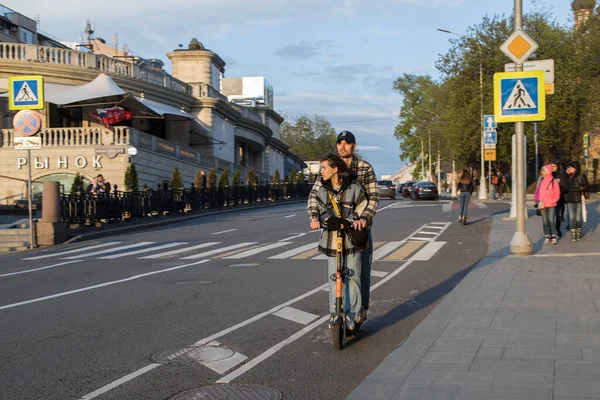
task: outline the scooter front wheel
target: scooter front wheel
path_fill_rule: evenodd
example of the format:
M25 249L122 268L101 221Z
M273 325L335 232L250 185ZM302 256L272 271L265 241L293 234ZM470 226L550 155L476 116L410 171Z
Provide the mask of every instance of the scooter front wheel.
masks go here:
M343 337L344 333L343 331L343 327L341 323L335 323L332 327L333 335L333 339L334 349L339 351L343 349Z

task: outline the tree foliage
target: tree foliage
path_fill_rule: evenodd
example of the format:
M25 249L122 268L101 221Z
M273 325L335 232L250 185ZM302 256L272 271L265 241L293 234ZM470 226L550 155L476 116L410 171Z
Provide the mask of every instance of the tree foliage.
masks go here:
M394 89L403 97L395 134L400 142L400 158L413 162L421 160L421 141L416 136L423 138L426 158L428 151L428 140L431 135L432 153L436 153L439 141L442 161L456 160L458 169L467 166L479 167L481 142L481 114L493 114L493 74L503 72L505 64L511 61L498 49L513 31L512 17L504 16L484 17L481 23L471 26L464 37L450 38L451 46L447 53L440 56L436 64L441 77L435 81L429 76L405 74L395 80ZM595 9L588 21L575 31L571 27L557 24L548 13L538 10L523 16L523 29L538 43L539 48L530 60L555 59L555 94L546 96L547 119L538 123L538 140L540 159L577 160L582 154L581 138L584 132L596 129L600 103L597 94L600 90L600 18ZM511 157L511 137L514 132L514 124L498 124L497 164L509 166ZM529 158L534 159L534 123L525 123ZM480 70L483 81L480 87Z
M178 168L176 166L173 170L172 175L170 182L171 186L176 190L179 190L183 188L183 180L182 175Z
M198 170L194 178L194 188L199 189L203 187L202 183L203 181L203 177L206 176L202 174L202 170Z
M296 183L298 179L298 175L296 169L292 169L289 175L288 180L291 183Z
M130 191L130 185L132 191L139 191L139 184L137 172L136 168L134 163L130 163L125 172L124 179L124 187L125 185L124 191Z
M232 177L232 186L240 186L241 184L241 171L238 169L236 169Z
M229 171L226 169L225 169L219 178L219 187L225 187L229 186Z
M216 169L215 168L211 168L208 175L207 182L207 186L208 188L212 187L216 187L217 181Z
M83 176L81 174L77 173L76 174L73 181L71 186L70 193L72 195L77 194L80 187L84 189L85 191L85 188L83 188L84 180Z
M336 142L337 136L336 131L333 127L323 116L315 115L312 119L306 115L302 115L291 120L291 122L285 121L281 126L281 140L290 146L289 150L304 160L317 160L319 155L329 152L336 153Z
M280 183L281 180L279 171L277 170L276 169L273 177L273 183Z
M251 167L248 170L247 183L250 185L256 185L257 183L257 178L255 170Z

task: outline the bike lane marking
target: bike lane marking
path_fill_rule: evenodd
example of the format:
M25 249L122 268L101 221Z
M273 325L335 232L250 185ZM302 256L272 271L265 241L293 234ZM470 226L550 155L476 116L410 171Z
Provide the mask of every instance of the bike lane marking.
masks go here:
M212 235L216 235L220 234L227 233L239 230L237 228L235 229L231 229L223 231L212 233Z
M4 274L0 275L0 277L3 277L15 275L28 273L37 271L56 267L64 265L71 264L79 262L81 262L84 260L76 260L72 261L69 261L57 264L55 264L48 266L37 268L28 270Z

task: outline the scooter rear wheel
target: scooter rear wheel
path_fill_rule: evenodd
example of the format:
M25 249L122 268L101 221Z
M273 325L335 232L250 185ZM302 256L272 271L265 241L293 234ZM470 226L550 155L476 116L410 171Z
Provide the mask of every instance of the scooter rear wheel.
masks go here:
M343 336L344 334L342 325L339 323L337 323L332 326L333 334L333 339L334 349L339 351L343 349Z

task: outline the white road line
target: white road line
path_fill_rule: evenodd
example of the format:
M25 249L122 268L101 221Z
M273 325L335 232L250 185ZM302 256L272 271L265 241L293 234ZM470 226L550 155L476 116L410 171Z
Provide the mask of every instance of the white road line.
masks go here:
M293 242L276 242L271 244L252 249L236 254L229 256L223 258L226 259L239 259L247 257L264 252L269 250L287 245Z
M212 233L212 235L215 235L231 232L239 230L237 228L235 229L231 229L223 231Z
M207 242L197 245L193 246L162 253L155 254L148 256L138 258L141 259L154 259L162 257L169 256L186 252L191 251L202 248L208 247L222 243L220 242Z
M475 203L478 208L482 209L486 209L488 208L486 204L480 203Z
M420 230L419 234L425 234L436 235L439 233L437 232L421 231Z
M222 253L244 247L250 246L256 244L256 242L243 242L238 244L225 247L197 254L185 257L180 258L183 259L196 259L214 255L217 254Z
M144 277L162 273L180 269L204 263L208 261L208 259L189 264L169 268L137 275L122 279L103 283L78 289L68 291L51 295L38 298L16 303L0 306L0 310L7 309L19 306L42 301L65 296L77 293L95 289L121 283L138 279Z
M413 260L424 261L430 260L433 255L443 247L446 242L442 241L440 242L431 242L426 245L414 255L410 258Z
M405 243L407 242L405 241L391 241L382 246L373 252L373 261L378 260L384 257L398 248Z
M88 253L77 256L65 257L61 259L74 259L86 257L90 257L98 255L105 254L137 247L145 246L150 244L154 244L156 242L140 242L138 243L134 243L134 244L117 247L115 247L110 249Z
M79 262L84 261L82 260L76 260L74 261L70 261L52 265L38 268L34 269L16 272L4 274L0 275L0 277L4 277L9 276L21 274L33 272L37 271L56 267L60 266Z
M311 243L279 254L268 258L269 259L286 259L318 247L318 243L314 242L316 243Z
M107 256L102 257L98 257L98 259L114 259L133 255L151 252L159 250L178 246L188 244L188 242L173 242L162 245L158 246L134 251Z
M442 226L431 226L427 225L426 227L425 225L425 228L430 229L442 229L442 230L446 228Z
M452 204L450 203L446 204L444 204L442 208L442 211L445 212L451 212L452 210Z
M273 314L273 315L295 322L299 323L303 325L306 325L318 318L319 316L314 314L303 311L295 308L290 307L286 307Z
M35 260L70 254L86 251L94 249L114 245L122 242L107 242L99 244L76 249L62 252L49 254L38 256L24 258L21 260Z
M388 275L388 272L381 271L371 270L371 276L380 277L384 277Z
M430 241L434 240L432 238L418 237L411 237L411 238L407 240L412 241Z
M284 241L288 241L297 238L307 235L307 233L297 233L299 234L293 233L289 233L296 236L293 236L279 240L279 241L283 242Z
M446 226L449 224L446 222L430 222L431 225L442 225Z
M286 216L285 215L284 219L291 218L297 215L298 214L294 214Z
M311 258L311 260L327 260L329 257L327 255L320 253L322 254L320 254L316 256Z
M80 400L90 400L99 396L121 385L122 384L148 372L162 365L163 364L154 363L146 366L107 385L80 398Z

